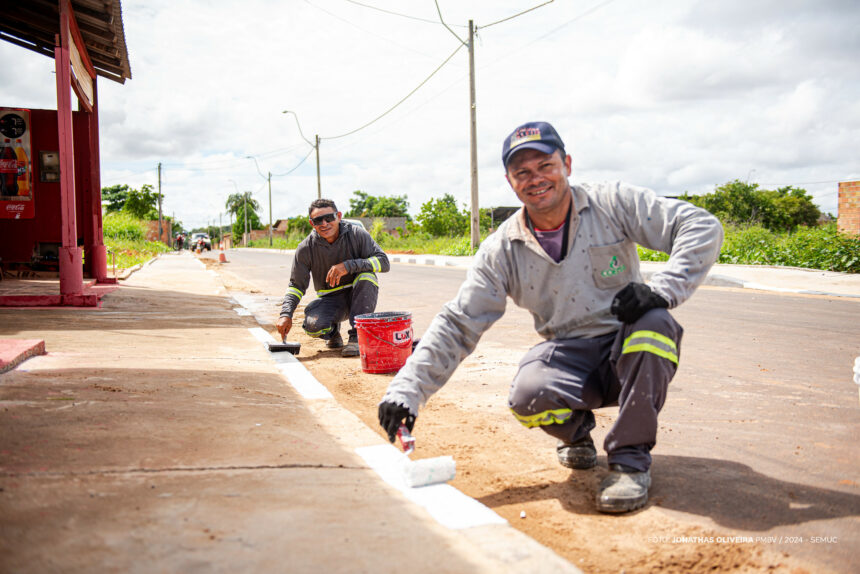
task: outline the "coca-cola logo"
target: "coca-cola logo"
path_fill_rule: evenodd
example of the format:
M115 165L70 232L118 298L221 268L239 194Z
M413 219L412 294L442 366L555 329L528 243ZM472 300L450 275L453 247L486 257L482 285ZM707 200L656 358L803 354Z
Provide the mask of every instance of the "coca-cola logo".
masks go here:
M18 169L18 162L16 157L11 159L0 159L0 172L13 172L17 173Z
M6 211L15 212L20 212L24 211L25 207L26 206L22 203L10 203L6 205Z

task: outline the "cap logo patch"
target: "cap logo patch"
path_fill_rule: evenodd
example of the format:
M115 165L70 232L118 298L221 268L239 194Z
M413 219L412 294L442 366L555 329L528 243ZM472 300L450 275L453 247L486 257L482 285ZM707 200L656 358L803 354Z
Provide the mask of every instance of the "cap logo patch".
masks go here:
M529 128L522 128L518 130L511 136L510 147L512 149L517 146L530 141L541 141L541 133L539 128L533 127Z

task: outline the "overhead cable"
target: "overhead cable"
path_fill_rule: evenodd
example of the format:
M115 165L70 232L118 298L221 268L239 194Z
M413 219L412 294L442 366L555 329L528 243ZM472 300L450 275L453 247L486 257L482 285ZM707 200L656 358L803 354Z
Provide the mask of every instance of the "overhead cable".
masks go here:
M438 0L434 0L436 6L440 21L446 29L448 29L451 34L455 36L462 45L468 44L458 36L444 21L442 15L441 10L438 4Z
M312 147L306 156L301 160L300 160L298 164L291 169L286 172L279 174L272 174L272 177L280 177L288 175L300 167L314 151L316 149Z
M513 15L497 21L493 22L489 24L480 26L480 28L487 28L491 26L511 20L532 11L549 4L555 0L548 0L548 1Z
M344 0L350 3L375 10L392 15L403 17L409 19L437 25L439 22L435 20L416 17L391 11L367 4L353 0ZM456 26L465 28L468 26L462 25L456 25Z
M320 137L320 140L332 140L337 139L351 135L371 125L384 117L399 106L416 92L434 76L440 69L446 65L463 46L461 43L434 71L417 86L393 106L383 113L374 119L359 127L346 133L336 136Z

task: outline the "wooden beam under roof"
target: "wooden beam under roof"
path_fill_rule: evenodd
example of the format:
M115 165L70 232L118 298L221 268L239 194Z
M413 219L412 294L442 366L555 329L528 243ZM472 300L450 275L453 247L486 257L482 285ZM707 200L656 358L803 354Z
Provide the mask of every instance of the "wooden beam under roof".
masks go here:
M132 77L124 34L120 0L70 0L83 41L97 74L121 84ZM55 38L59 31L59 0L0 0L0 39L34 51L52 58Z

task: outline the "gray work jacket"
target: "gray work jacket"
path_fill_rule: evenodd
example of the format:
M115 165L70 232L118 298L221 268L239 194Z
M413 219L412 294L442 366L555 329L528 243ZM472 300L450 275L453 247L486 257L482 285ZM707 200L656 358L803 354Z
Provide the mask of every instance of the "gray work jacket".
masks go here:
M671 254L665 269L653 275L649 286L674 308L690 297L718 257L723 235L721 223L709 213L687 202L659 197L652 190L618 183L572 185L572 207L566 257L557 263L548 256L527 226L524 209L520 209L483 242L456 297L436 316L411 357L391 382L383 399L405 405L413 415L450 377L461 361L473 351L481 335L504 314L507 296L533 315L535 329L544 339L592 338L618 331L621 323L608 311L614 295L630 281L642 282L636 244Z
M323 296L352 287L355 280L368 279L376 283L376 273L389 272L390 264L387 256L366 230L342 221L340 221L338 238L330 244L314 230L298 245L295 252L289 285L284 298L280 316L292 317L301 299L309 286L309 278L313 277L314 287L318 296ZM326 280L327 274L331 266L343 262L348 272L337 286L329 285Z

